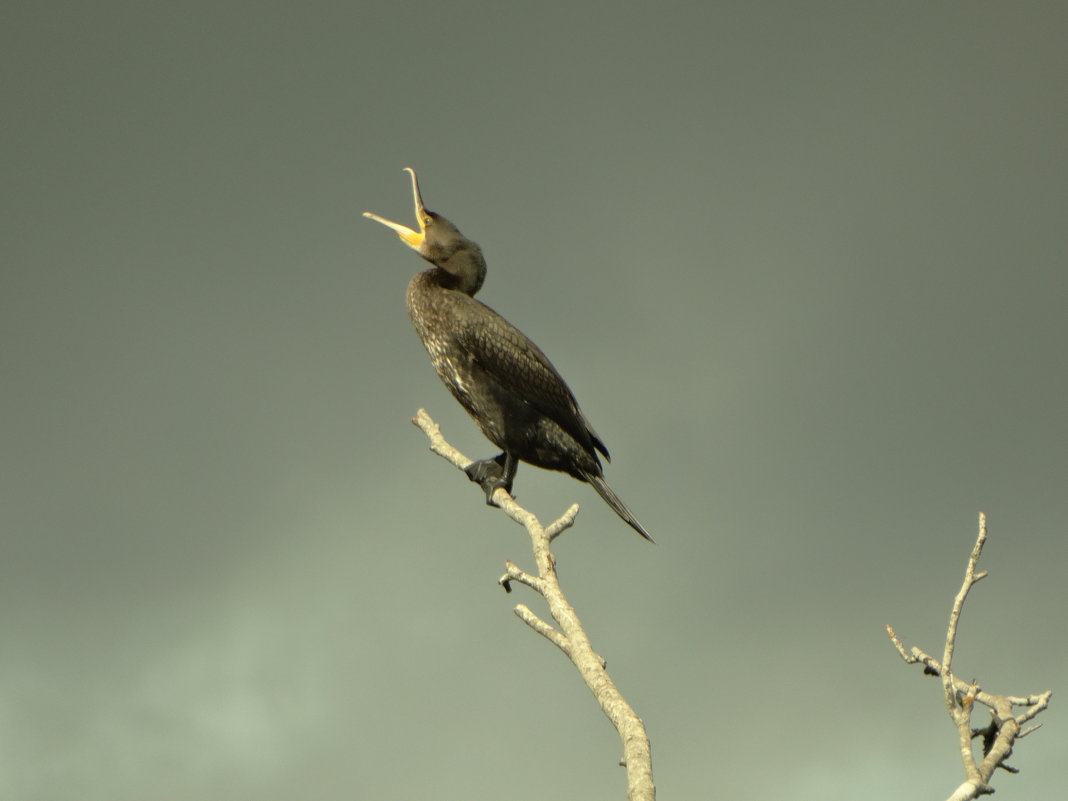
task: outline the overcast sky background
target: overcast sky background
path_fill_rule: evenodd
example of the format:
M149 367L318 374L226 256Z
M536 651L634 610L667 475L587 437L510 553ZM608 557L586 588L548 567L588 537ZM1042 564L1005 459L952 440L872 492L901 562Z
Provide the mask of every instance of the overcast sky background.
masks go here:
M430 452L408 418L423 405L471 458L494 453L435 377L403 311L405 283L424 264L388 231L360 217L365 209L411 224L407 164L419 169L425 201L483 246L490 270L481 298L529 334L553 359L614 454L607 478L660 542L645 544L586 487L562 475L520 467L518 499L546 521L580 501L579 524L555 548L562 580L618 685L648 725L660 798L944 798L962 774L938 684L900 662L882 626L937 654L981 510L989 514L988 577L968 600L955 665L995 693L1057 692L1043 729L1022 743L996 788L1004 800L1058 796L1068 748L1062 698L1068 689L1068 313L1068 7L1062 2L414 3L12 3L0 15L4 92L0 354L0 687L0 797L28 801L623 798L619 742L568 662L511 614L530 593L504 594L495 584L506 558L530 566L526 534L483 504L479 489Z

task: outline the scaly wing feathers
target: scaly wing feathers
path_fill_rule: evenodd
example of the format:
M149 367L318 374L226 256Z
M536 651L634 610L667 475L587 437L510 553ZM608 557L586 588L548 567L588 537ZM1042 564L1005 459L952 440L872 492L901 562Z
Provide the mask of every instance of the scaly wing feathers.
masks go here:
M605 445L581 412L571 390L547 357L529 338L491 309L472 298L470 302L480 308L479 314L464 314L465 325L452 331L457 343L473 356L475 361L502 386L555 422L586 447L594 447L609 459Z

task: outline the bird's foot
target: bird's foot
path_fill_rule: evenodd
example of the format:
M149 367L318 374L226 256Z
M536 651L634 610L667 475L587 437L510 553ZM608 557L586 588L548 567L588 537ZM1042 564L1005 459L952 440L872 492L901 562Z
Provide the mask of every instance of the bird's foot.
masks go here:
M502 453L496 457L475 461L463 469L471 481L480 485L485 493L487 505L495 507L499 506L493 500L493 495L498 488L502 488L511 495L512 481L506 474L506 455Z

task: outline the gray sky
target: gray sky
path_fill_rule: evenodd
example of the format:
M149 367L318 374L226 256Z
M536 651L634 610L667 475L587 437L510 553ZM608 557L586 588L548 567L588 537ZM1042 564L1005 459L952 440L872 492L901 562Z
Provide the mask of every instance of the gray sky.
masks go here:
M506 558L530 564L524 532L484 506L478 489L434 456L408 418L424 405L469 457L494 452L436 379L403 311L404 285L423 262L361 211L411 222L405 165L419 169L426 201L483 246L491 269L482 296L550 354L613 452L608 478L661 544L644 544L583 484L523 466L515 491L545 521L579 500L580 522L556 547L563 582L620 687L649 725L661 798L798 799L944 797L961 777L953 732L936 683L901 664L882 631L889 621L908 642L937 651L981 509L990 516L989 572L966 608L956 667L996 693L1068 690L1067 492L1068 8L1062 2L590 4L172 3L18 4L3 11L0 50L4 73L0 503L1 797L29 800L622 798L618 740L567 662L510 613L524 592L506 597L494 583ZM1042 730L1016 749L1021 775L998 778L999 799L1052 797L1068 752L1058 695Z

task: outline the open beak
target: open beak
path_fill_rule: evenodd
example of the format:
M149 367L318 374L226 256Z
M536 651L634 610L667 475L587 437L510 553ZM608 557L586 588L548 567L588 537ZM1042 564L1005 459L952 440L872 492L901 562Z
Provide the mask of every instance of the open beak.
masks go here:
M363 216L378 222L394 230L401 239L414 250L419 251L425 240L425 227L423 221L426 215L426 210L422 201L417 177L414 169L408 167L404 168L411 176L416 221L420 229L417 231L400 224L390 221L370 212L364 212Z

